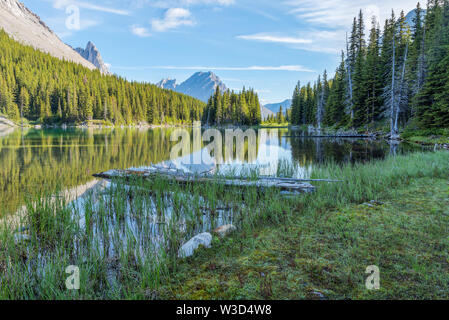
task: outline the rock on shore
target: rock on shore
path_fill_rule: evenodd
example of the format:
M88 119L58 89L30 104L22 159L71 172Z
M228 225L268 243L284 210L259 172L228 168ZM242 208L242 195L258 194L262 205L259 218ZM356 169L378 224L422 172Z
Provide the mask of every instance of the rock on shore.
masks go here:
M207 233L203 233L196 236L191 239L180 248L178 252L178 257L180 258L184 258L192 256L194 253L201 245L207 248L211 247L212 238L212 234L205 232Z

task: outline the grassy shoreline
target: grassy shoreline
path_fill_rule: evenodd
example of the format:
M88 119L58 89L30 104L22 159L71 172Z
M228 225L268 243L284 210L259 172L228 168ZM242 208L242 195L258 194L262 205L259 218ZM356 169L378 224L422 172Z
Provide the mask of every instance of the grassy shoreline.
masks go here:
M441 151L403 155L363 164L341 166L330 163L314 170L312 178L343 179L344 183L318 183L316 193L287 199L272 191L260 194L254 189L226 191L214 184L195 186L188 190L158 181L138 186L134 191L120 185L106 191L108 198L89 197L83 202L84 214L71 215L72 208L51 196L28 206L29 214L23 224L28 227L29 241L16 242L15 232L2 224L0 231L0 299L311 299L316 298L349 299L389 298L394 299L447 298L449 290L449 242L447 237L449 196L449 152ZM185 260L176 257L179 246L193 235L216 227L224 208L232 208L232 218L221 217L221 224L232 222L239 230L225 240L214 237L212 249L201 249L192 257ZM375 264L381 268L381 290L373 292L364 288L365 267ZM75 292L65 289L65 268L70 265L81 266L81 289ZM155 228L160 228L165 250L156 256L152 254L154 247L159 248L159 243L150 242L148 236ZM171 212L169 218L164 218L166 212ZM156 218L156 224L148 224ZM108 254L112 246L114 254ZM184 232L178 228L185 225Z
M330 165L319 170L314 174L334 178L343 178L346 182L341 185L334 184L320 185L316 194L309 195L285 207L285 221L279 224L271 222L260 225L251 230L244 230L224 240L216 239L212 249L206 249L179 266L171 281L161 288L160 298L165 299L380 299L447 299L449 295L449 240L446 233L449 223L449 153L443 151L435 153L414 154L361 165L338 167ZM381 290L368 292L365 287L365 268L370 265L378 265L381 273Z
M29 121L25 119L24 120L23 126L31 128L35 127L40 128L110 128L122 128L126 127L133 128L146 128L151 129L158 128L181 127L192 127L193 123L163 124L158 125L145 123L125 125L115 125L108 121L100 120L96 120L86 121L82 123L42 123L38 121ZM413 133L406 130L401 137L406 142L427 146L432 146L436 145L440 147L448 149L449 147L449 130L442 129L437 131L441 134L434 134L432 130L424 130ZM293 126L288 123L282 123L282 124L262 122L260 125L254 126L238 126L239 128L256 129L286 129L295 128L305 131L309 130L307 126ZM330 137L333 137L337 134L344 136L345 131L340 131L333 128L323 128L324 132ZM367 135L379 139L389 134L389 133L382 130L369 133ZM215 125L211 128L236 128L232 125L227 125L219 126ZM15 122L15 127L20 127L21 125L20 120ZM354 134L354 131L346 131L349 133ZM0 115L0 117L5 117L4 119L8 120L7 117Z

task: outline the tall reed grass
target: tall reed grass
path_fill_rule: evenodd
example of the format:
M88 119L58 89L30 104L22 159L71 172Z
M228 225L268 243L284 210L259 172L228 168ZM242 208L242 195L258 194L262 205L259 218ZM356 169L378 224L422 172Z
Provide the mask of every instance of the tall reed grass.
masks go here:
M189 263L177 257L179 246L196 234L212 230L220 225L231 223L238 227L240 234L246 234L257 225L266 224L287 226L295 215L309 215L319 219L321 214L337 206L352 203L359 203L394 196L395 188L420 177L430 177L447 178L449 170L449 153L439 152L409 154L363 164L338 165L334 163L327 163L314 169L311 177L344 180L340 183L318 183L316 193L285 198L277 190L267 189L262 191L255 188L225 188L218 181L181 186L161 178L145 181L140 179L116 180L104 188L100 188L69 204L62 196L61 188L44 193L28 201L25 214L19 226L4 222L0 228L0 299L157 299L159 286L170 279L180 263ZM65 283L68 276L65 271L69 265L79 266L81 284L79 290L67 290ZM277 176L294 176L300 168L283 163L278 171ZM246 174L252 179L257 179L257 171L251 171Z

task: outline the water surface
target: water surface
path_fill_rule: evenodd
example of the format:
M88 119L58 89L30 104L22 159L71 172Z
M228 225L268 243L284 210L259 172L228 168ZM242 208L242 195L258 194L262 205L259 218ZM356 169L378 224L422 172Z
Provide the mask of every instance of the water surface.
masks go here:
M113 169L139 168L170 160L172 148L179 142L169 139L176 129L172 128L145 129L71 129L17 130L4 132L0 137L0 215L17 211L29 199L45 190L51 190L56 188L78 192L93 182L92 174ZM286 164L294 164L305 178L312 168L318 164L330 161L341 163L352 162L362 162L382 158L392 153L397 154L418 149L406 144L402 144L393 148L385 142L362 139L348 139L295 137L301 133L292 132L287 129L264 129L256 131L257 139L255 145L249 145L247 139L243 148L244 157L234 151L230 154L223 151L222 161L216 161L216 151L208 157L220 172L239 172L242 168L263 167L262 175L277 175ZM207 143L203 143L199 146L190 146L190 153L207 153ZM193 136L191 128L186 130ZM221 145L225 145L225 134ZM263 134L268 138L262 139ZM202 156L202 163L206 157ZM187 168L181 163L182 168Z

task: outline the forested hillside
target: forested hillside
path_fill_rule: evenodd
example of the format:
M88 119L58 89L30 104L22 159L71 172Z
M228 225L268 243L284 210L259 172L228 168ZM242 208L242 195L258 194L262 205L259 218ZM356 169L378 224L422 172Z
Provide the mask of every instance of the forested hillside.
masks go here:
M326 70L315 83L302 86L299 82L294 91L291 118L293 124L301 125L305 124L320 127L355 128L368 130L382 125L390 130L393 137L398 136L400 128L436 130L449 127L449 0L429 0L426 12L418 4L415 17L411 26L407 24L404 11L397 18L393 11L390 19L386 20L382 31L378 22L373 17L369 36L365 36L365 19L362 12L354 19L351 33L347 40L347 48L342 54L341 62L333 79L329 80Z
M226 90L225 92L221 92L219 87L217 87L214 95L209 100L203 116L203 123L212 124L224 124L228 123L246 125L257 125L261 123L261 109L258 94L253 89L247 90L244 87L241 93L235 93L234 91Z
M130 124L144 121L151 124L184 123L201 119L205 107L204 103L194 98L167 90L160 89L154 85L144 83L130 82L120 77L103 75L97 70L92 71L75 63L63 61L12 40L4 31L0 29L0 114L5 114L16 120L20 118L20 114L30 120L38 120L49 123L78 122L94 119L105 120L115 124Z

